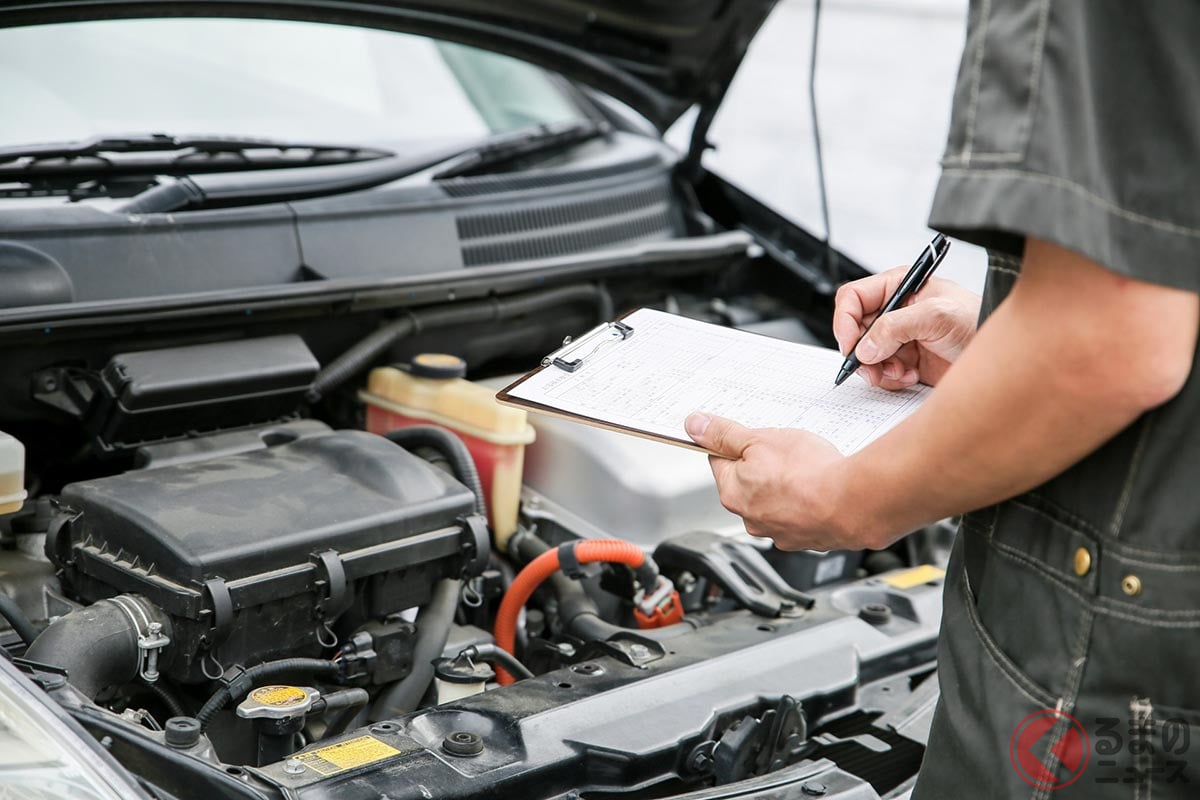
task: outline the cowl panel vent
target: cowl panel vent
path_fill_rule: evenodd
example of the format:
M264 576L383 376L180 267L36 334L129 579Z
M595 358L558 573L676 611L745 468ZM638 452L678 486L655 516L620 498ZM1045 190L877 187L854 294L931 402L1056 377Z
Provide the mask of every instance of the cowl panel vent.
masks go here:
M664 177L630 187L619 187L577 199L556 198L551 202L527 203L515 208L460 215L456 221L465 265L469 267L557 257L642 241L670 239L676 235L675 214L669 182Z

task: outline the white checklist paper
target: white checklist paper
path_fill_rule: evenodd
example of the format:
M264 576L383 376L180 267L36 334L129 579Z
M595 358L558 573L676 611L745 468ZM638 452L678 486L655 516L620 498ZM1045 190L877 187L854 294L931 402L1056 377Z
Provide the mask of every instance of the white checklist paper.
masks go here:
M832 385L844 358L834 350L788 342L649 309L639 309L621 320L634 330L628 339L608 338L580 349L583 366L570 373L551 364L508 389L508 400L536 404L530 408L689 444L683 421L691 412L700 411L726 417L752 428L800 428L823 436L847 456L872 442L917 409L930 390L922 385L896 392L874 388L855 375L838 388Z

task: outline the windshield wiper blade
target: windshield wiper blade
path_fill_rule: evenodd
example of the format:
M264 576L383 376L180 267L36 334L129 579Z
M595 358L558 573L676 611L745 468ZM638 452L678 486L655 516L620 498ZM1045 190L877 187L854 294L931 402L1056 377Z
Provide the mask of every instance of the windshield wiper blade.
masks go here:
M522 156L562 149L611 131L608 125L588 122L563 125L544 125L490 137L470 145L454 144L432 151L405 156L392 156L371 161L299 170L246 171L234 173L181 176L170 182L165 181L143 192L117 209L121 213L163 213L203 207L243 205L324 197L369 189L426 172L435 180L476 172L494 164Z
M611 131L611 125L589 119L560 123L546 124L512 133L495 136L480 144L463 151L448 165L433 174L433 180L443 180L486 172L491 168L525 157L559 151L607 134Z
M307 162L318 164L341 163L387 157L393 155L390 151L355 144L317 143L251 137L147 133L115 136L98 136L72 142L48 143L0 147L0 172L10 174L61 172L113 172L145 169L151 167L202 170L211 162L220 169L236 168L239 164L260 167L266 162L281 166L300 166ZM127 160L120 157L134 154L162 154L156 158ZM275 156L248 155L256 151L274 152Z

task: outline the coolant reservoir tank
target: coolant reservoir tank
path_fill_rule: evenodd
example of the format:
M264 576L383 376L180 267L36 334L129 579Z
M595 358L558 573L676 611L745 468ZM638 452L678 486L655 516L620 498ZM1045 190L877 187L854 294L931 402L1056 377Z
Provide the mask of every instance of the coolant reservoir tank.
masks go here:
M534 440L534 429L527 423L525 411L497 404L494 389L465 380L466 364L458 357L442 354L424 354L416 356L407 370L386 367L373 370L369 376L367 389L359 394L367 408L367 430L381 434L402 427L433 424L449 429L464 441L478 469L485 494L497 545L502 549L516 528L522 479L525 446Z
M13 513L21 509L26 495L24 488L24 448L21 442L0 430L0 515Z

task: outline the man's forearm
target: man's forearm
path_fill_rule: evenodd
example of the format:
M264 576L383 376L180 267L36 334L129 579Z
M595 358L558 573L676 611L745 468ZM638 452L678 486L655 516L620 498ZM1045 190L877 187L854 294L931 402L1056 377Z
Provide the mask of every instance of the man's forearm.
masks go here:
M833 470L826 486L846 528L877 547L923 524L1005 499L1042 483L1090 453L1143 413L1176 393L1187 374L1196 340L1197 304L1194 295L1093 272L1099 268L1045 244L1029 252L1026 272L1008 300L995 312L923 406L904 423Z

